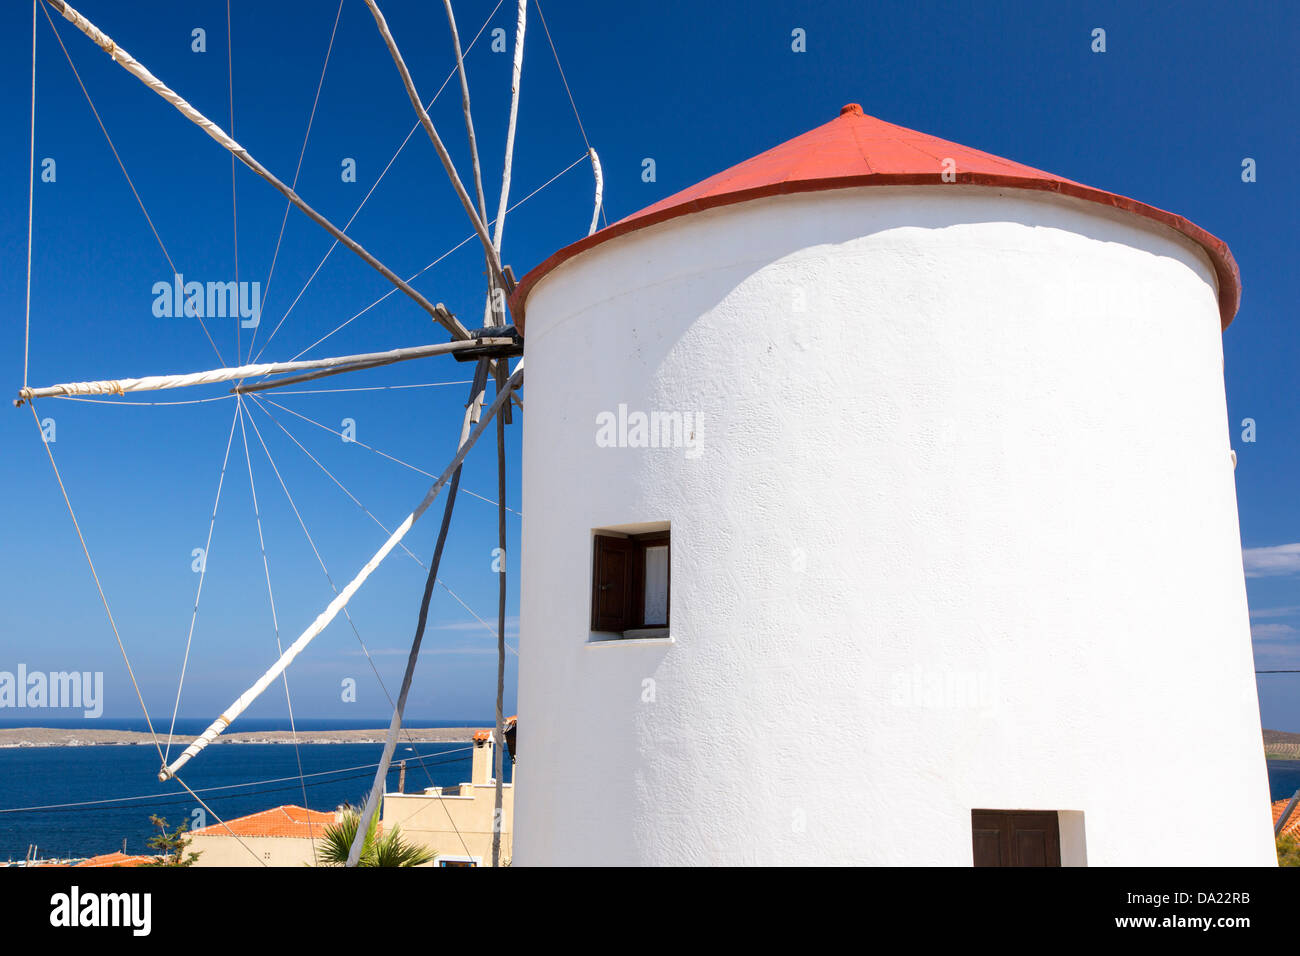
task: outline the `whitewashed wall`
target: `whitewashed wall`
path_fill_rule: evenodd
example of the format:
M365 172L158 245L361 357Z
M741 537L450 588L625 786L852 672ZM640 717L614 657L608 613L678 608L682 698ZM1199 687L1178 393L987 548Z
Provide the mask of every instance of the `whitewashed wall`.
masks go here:
M561 266L535 288L528 303L519 743L525 783L518 792L515 864L853 863L970 865L972 808L1082 811L1088 864L1271 864L1274 859L1226 417L1219 315L1209 260L1182 236L1123 213L1043 193L956 186L843 190L766 199L686 217L607 242ZM592 528L668 520L672 526L672 643L594 645L589 632ZM597 447L596 417L619 407L699 414L698 450Z

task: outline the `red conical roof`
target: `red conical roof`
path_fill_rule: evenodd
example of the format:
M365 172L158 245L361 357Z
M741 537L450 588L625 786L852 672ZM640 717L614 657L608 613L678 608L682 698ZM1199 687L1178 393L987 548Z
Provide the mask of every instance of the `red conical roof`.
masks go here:
M609 239L655 224L708 209L775 195L875 185L944 185L944 159L954 160L956 183L1054 192L1124 210L1173 228L1199 244L1211 258L1218 282L1222 328L1226 328L1238 310L1241 275L1227 244L1183 217L1137 201L868 116L858 104L849 104L831 121L673 195L558 251L523 277L510 303L520 326L526 299L533 285L562 262Z

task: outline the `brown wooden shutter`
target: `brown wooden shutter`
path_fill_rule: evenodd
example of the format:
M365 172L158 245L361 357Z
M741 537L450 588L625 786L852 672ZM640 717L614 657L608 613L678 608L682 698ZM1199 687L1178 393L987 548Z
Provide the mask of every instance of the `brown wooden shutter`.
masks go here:
M1061 867L1060 852L1059 821L1056 811L1008 811L974 810L972 816L974 866L1002 866Z
M1004 830L1004 820L1000 814L983 814L975 811L972 816L974 867L996 867L1010 865L1006 860L1010 860L1009 830ZM1005 847L1003 842L1004 834L1008 841Z
M592 630L621 632L633 626L634 609L631 605L630 598L633 567L633 545L629 539L597 534L594 539L594 560L592 606Z

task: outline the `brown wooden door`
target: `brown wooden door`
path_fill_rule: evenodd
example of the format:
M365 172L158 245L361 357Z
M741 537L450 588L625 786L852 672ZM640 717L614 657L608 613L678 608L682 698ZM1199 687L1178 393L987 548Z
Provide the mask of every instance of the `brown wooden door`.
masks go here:
M972 810L972 834L975 866L1000 866L1061 867L1060 854L1059 820L1056 811L1022 811Z

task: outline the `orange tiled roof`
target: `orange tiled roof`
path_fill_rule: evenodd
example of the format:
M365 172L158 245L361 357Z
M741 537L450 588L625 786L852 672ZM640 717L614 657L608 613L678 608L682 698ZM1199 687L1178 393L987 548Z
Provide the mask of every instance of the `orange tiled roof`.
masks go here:
M1282 833L1300 838L1300 805L1298 805L1291 815ZM1274 826L1290 801L1289 797L1272 802L1272 817Z
M118 852L113 852L92 857L84 861L72 865L78 867L135 867L154 862L154 857L149 856L129 855Z
M473 736L473 741L476 743L489 741L491 738L492 730L479 730ZM517 715L512 715L503 721L504 729L508 732L517 722Z
M324 829L335 823L335 813L316 811L293 805L285 805L279 807L209 826L192 832L193 836L230 836L232 832L239 837L275 837L320 838Z

